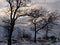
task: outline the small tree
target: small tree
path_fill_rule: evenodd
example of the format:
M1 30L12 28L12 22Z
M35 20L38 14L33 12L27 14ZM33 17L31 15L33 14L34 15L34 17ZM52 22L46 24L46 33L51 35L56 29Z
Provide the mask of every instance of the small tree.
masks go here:
M37 20L39 17L43 17L46 12L46 10L41 9L43 10L35 9L31 9L31 12L27 15L30 16L33 18L32 22L34 25L34 32L35 30L34 39L35 44L36 42L36 35L39 30L44 28L47 24L46 24L41 27L40 26L38 30L37 26L37 22L38 24ZM40 20L39 20L40 22L42 21Z
M42 19L45 21L45 25L47 22L47 24L43 29L47 30L46 31L45 38L46 40L48 37L48 31L52 29L53 29L54 24L55 25L59 25L55 22L59 19L57 18L60 17L59 13L57 12L52 12L47 15L48 18L45 17L45 19Z

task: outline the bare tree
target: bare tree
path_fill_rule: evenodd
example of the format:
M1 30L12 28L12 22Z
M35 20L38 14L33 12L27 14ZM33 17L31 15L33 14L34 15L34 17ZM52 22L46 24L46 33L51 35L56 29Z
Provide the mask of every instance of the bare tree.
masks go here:
M33 19L32 22L34 24L35 27L34 27L35 34L34 34L34 41L36 43L36 35L39 30L46 28L46 38L48 33L48 30L50 30L52 28L52 25L55 25L55 21L60 15L58 14L58 12L52 12L51 13L48 11L43 9L41 10L41 9L31 9L31 12L28 14L28 16L31 16ZM42 20L39 20L39 22L37 22L37 19L40 17L42 18ZM43 24L41 23L42 21L44 22ZM40 26L39 24L41 24ZM39 24L38 24L39 23ZM38 25L37 24L38 24ZM38 26L39 25L39 26Z
M10 6L9 11L10 12L9 17L9 21L8 25L9 25L8 29L9 33L8 40L8 45L11 45L11 39L14 28L15 22L18 17L22 16L23 15L18 15L17 13L19 8L23 6L26 6L26 0L7 0L7 2L8 2ZM5 22L5 21L4 20L4 22Z
M41 27L40 28L40 25L38 29L37 22L38 24L37 20L39 17L43 17L46 12L46 10L41 9L43 10L35 9L31 9L31 12L27 15L30 16L33 18L32 22L34 25L34 32L35 30L34 39L35 44L36 42L36 35L38 31L44 28L47 24L46 24ZM40 20L39 20L40 22L42 21Z
M49 29L51 31L53 28L55 24L57 27L58 23L56 23L58 19L60 16L58 12L55 11L50 13L44 18L46 19L43 19L45 22L45 24L48 24L42 29L46 30L45 39L49 38L48 37L48 33ZM48 18L46 18L46 17L47 17Z

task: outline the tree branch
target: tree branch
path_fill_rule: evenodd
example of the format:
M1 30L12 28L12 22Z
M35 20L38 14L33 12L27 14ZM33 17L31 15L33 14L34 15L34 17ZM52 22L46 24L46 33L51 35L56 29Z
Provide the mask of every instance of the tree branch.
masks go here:
M7 0L10 6L10 10L11 12L10 17L12 23L12 20L13 8L12 4L13 0Z
M47 22L45 25L38 29L37 29L36 33L37 32L42 29L49 24Z
M13 19L14 19L18 9L19 9L21 2L21 0L16 0L17 5L15 6L17 6L14 13Z

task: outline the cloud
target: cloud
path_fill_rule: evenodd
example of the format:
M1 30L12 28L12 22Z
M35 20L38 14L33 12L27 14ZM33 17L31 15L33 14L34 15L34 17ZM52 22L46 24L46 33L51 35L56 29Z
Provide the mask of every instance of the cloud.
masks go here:
M0 2L3 2L3 0L0 0Z
M7 0L0 0L0 8L3 8L7 6L9 4L5 1Z
M47 3L52 3L60 0L46 0ZM43 0L43 1L44 1L45 0Z
M50 6L56 9L60 9L60 1L56 1L56 2L49 4Z
M36 3L52 3L60 0L31 0L31 2Z
M7 8L0 8L0 17L5 17L5 14L7 17L6 13L8 12Z
M60 4L60 0L31 0L31 3L35 5L35 6L32 7L36 7L36 5L39 6L48 7L50 9L60 9L60 5L58 4ZM0 8L4 8L8 5L6 1L7 0L0 0ZM29 4L29 6L30 6L30 5Z
M58 4L60 4L60 0L31 0L32 3L36 5L42 6L50 9L51 10L59 9L58 10L60 9L60 5Z

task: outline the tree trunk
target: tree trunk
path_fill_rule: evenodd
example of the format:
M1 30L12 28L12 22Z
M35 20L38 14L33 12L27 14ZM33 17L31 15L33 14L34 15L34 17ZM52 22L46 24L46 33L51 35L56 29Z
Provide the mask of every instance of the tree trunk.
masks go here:
M8 45L11 45L11 41L12 33L11 31L8 38Z
M9 31L8 43L8 45L11 45L12 42L11 41L13 31L14 27L14 23L12 23Z
M46 28L46 40L48 37L48 25Z
M36 42L36 23L34 24L35 26L35 30L34 39L35 44Z

